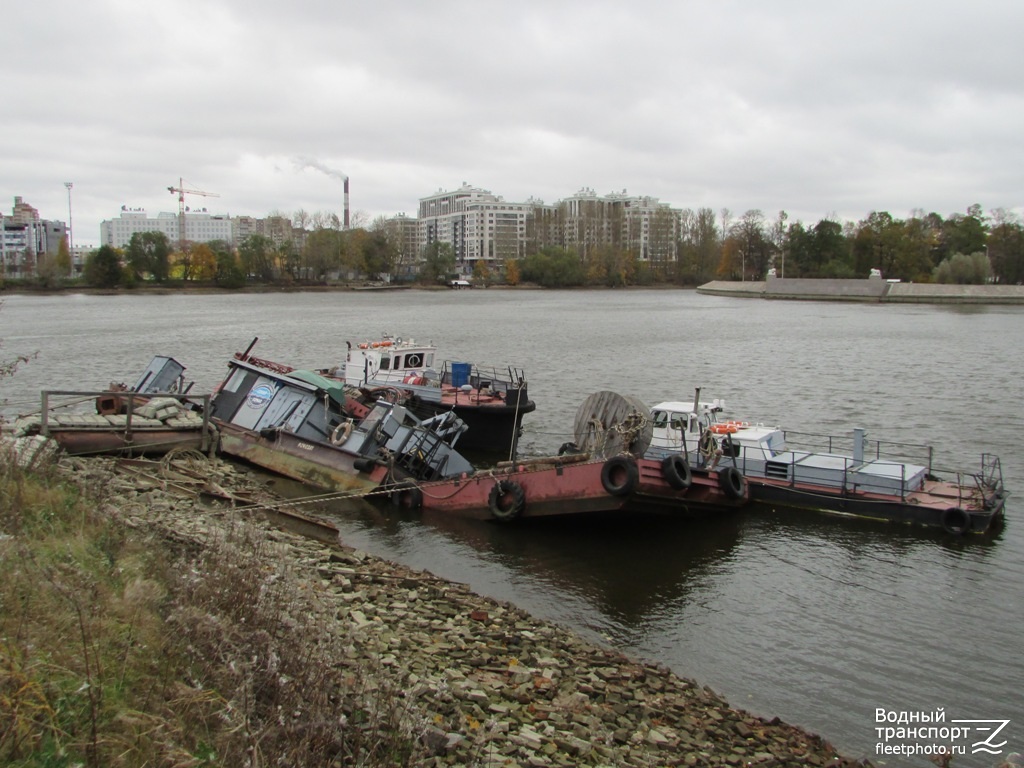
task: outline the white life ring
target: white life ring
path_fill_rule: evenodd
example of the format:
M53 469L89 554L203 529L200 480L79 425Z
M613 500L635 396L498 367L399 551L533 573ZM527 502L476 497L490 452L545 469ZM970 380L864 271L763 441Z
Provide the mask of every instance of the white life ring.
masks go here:
M336 446L345 443L350 436L353 428L353 422L349 419L338 424L335 428L330 438L331 444Z

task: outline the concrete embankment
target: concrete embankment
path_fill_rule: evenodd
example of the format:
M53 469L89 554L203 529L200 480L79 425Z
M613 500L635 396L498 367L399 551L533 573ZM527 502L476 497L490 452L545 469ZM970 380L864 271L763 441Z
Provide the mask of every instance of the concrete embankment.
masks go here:
M166 463L155 463L151 472L141 471L137 462L129 473L109 459L62 459L62 466L73 480L107 488L110 514L152 537L156 547L165 539L201 549L245 530L248 542L256 532L267 543L253 548L266 563L257 570L294 594L294 615L314 616L327 634L340 636L344 654L335 662L353 670L353 678L389 675L415 723L421 754L414 764L426 766L745 766L870 766L839 756L827 742L796 727L734 709L712 691L661 666L631 659L615 651L589 642L559 626L539 620L509 604L493 601L457 584L355 551L336 540L317 540L268 521L256 508L242 509L227 502L213 504L164 475ZM288 504L259 489L247 472L225 462L211 461L188 476L206 478L203 487L225 498L259 498L267 508ZM320 637L298 637L294 641L316 643ZM282 614L283 627L295 621Z
M854 301L888 303L985 304L1024 304L1024 286L990 285L961 285L890 282L879 279L809 279L773 278L766 281L713 281L698 287L697 291L704 294L737 297L785 300L840 301Z

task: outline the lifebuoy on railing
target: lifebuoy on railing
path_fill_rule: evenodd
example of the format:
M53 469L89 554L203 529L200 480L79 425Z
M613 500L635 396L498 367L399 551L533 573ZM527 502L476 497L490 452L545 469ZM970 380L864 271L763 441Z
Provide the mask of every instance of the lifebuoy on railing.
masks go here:
M635 460L627 456L615 456L605 462L601 472L601 481L604 488L609 494L616 496L629 495L635 490L639 480L639 472Z
M488 497L488 507L491 514L498 521L507 522L519 517L525 509L525 491L519 483L511 480L499 480L492 488Z

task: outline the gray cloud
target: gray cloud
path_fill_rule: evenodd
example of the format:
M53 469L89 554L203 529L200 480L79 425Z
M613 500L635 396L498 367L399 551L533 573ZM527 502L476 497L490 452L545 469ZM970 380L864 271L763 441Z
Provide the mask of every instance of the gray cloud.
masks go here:
M20 194L47 218L67 218L65 181L73 181L75 242L98 242L100 220L117 216L122 203L158 212L177 208L166 187L178 182L221 195L195 202L230 215L341 209L341 177L351 176L352 208L369 216L415 213L418 197L468 181L515 201L535 196L550 202L583 188L654 195L678 207L778 211L810 223L828 215L856 221L876 209L907 217L916 208L948 215L972 204L1024 211L1019 175L1024 93L1018 82L1024 56L1016 36L1024 21L1024 4L981 0L969 8L943 0L923 6L866 0L855 5L791 0L770 4L655 1L639 8L599 0L503 5L475 2L358 4L303 0L286 7L262 0L159 5L42 0L5 9L5 116L0 126L4 209Z

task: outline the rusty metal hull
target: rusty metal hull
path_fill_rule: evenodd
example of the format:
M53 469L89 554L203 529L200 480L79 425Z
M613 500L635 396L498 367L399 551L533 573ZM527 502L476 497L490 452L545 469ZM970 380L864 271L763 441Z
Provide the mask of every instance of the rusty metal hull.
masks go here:
M158 456L174 450L190 449L195 450L204 450L209 441L205 439L201 428L191 430L134 430L129 438L123 429L95 430L50 430L49 436L57 442L65 452L71 455L93 455Z
M333 491L370 491L381 485L388 476L388 468L330 445L303 439L285 431L274 431L269 437L222 422L217 423L221 431L219 444L221 453L250 463L277 474L323 489ZM365 470L359 467L370 464Z
M470 518L506 521L541 517L604 514L681 516L708 513L743 506L749 497L741 475L727 491L718 473L694 471L686 487L673 487L658 460L615 457L606 461L585 461L565 463L558 459L541 462L518 463L506 468L481 472L462 478L395 488L393 499L398 506Z

